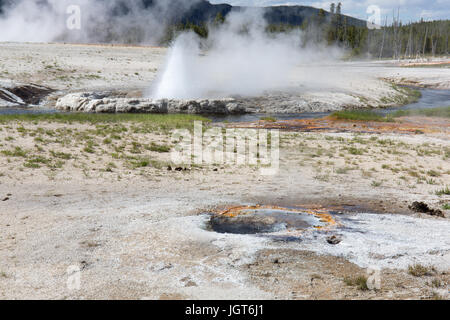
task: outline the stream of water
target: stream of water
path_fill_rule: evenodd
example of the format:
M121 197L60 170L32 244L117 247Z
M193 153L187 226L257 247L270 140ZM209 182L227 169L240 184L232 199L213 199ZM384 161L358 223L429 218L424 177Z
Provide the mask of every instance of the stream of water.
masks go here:
M373 109L371 110L383 114L393 113L399 110L424 109L429 108L443 107L450 106L450 90L420 89L422 96L417 102L400 107L388 108L381 108ZM320 118L330 115L332 112L316 112L314 113L306 113L284 114L266 114L268 113L260 114L231 115L221 116L213 116L209 117L215 122L221 122L225 121L232 122L251 122L256 121L264 117L269 117L281 120L299 119Z
M403 106L394 108L372 109L377 112L384 114L392 113L399 110L421 109L450 106L450 90L421 89L422 96L418 102ZM215 116L208 116L214 122L220 122L224 121L233 122L247 122L256 121L263 117L271 117L280 120L316 118L320 118L328 115L331 113L316 112L318 113L306 113L284 114L251 114L237 115ZM0 108L0 115L15 114L34 114L55 113L59 112L57 110L39 107L7 107L5 108Z

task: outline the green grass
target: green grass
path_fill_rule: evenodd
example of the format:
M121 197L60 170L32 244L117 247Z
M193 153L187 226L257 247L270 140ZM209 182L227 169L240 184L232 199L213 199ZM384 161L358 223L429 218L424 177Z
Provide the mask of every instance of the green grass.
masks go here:
M268 117L269 116L265 117L261 117L260 120L263 121L272 122L276 122L277 120L277 119L273 117Z
M450 106L448 107L442 107L425 109L405 110L399 110L392 114L384 115L379 114L373 111L363 110L350 110L334 112L331 116L336 119L342 120L363 121L389 122L393 122L395 118L407 116L422 116L433 117L450 118Z
M351 168L347 167L342 167L340 168L335 169L335 173L340 174L347 174L349 170L350 172Z
M413 116L420 116L435 117L439 117L450 118L450 106L446 107L442 107L426 109L406 110L400 110L394 113L392 117Z
M387 117L379 114L375 112L366 110L343 110L345 111L340 111L332 113L331 117L341 120L364 121L390 122L393 122L393 119L391 117Z
M66 160L72 159L72 155L67 153L61 152L56 152L51 150L50 152L53 157Z
M151 145L147 146L146 149L150 150L150 151L162 153L166 153L170 152L171 148L170 146L155 144L157 143L151 143Z
M393 83L391 83L392 88L401 94L399 94L399 95L387 97L384 99L388 102L384 104L388 104L392 103L396 105L404 105L416 102L422 97L422 93L419 90L412 88L404 86L399 86Z
M450 189L447 185L445 188L438 190L434 193L437 193L435 194L439 196L446 195L450 195Z
M111 124L127 122L136 122L140 125L148 125L154 127L162 127L166 129L185 128L192 128L194 120L195 121L211 122L209 119L197 115L177 114L102 114L80 113L71 113L67 114L58 113L54 114L31 114L9 115L0 115L0 123L7 123L12 121L35 122L41 121L67 123L78 123L99 124L106 123Z
M372 181L371 186L374 187L380 187L382 184L382 182L376 181Z
M450 203L447 203L443 205L442 208L445 210L450 210Z
M429 276L433 274L434 269L433 267L429 267L418 264L413 264L415 265L410 265L408 268L408 273L416 277Z
M2 154L6 156L15 157L25 157L27 156L27 152L19 147L15 147L15 149L13 150L5 150L1 151Z
M443 284L440 279L436 278L432 280L431 283L429 283L427 284L435 288L440 288Z
M348 285L349 286L354 286L363 291L369 290L368 286L367 285L367 278L363 276L357 276L359 277L352 278L348 277L344 278L344 283Z
M351 147L347 149L350 154L355 155L362 155L364 154L364 150L363 149L359 149L354 147Z

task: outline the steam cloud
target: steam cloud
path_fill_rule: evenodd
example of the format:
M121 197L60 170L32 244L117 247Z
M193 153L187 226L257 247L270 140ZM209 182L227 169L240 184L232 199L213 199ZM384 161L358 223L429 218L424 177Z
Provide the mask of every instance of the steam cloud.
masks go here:
M3 12L0 16L0 41L29 42L46 42L61 41L86 43L93 42L121 42L154 44L161 38L168 23L180 16L199 0L111 0L10 0L4 5ZM66 24L68 17L67 8L72 5L78 5L81 10L81 30L69 30Z
M173 44L169 52L166 64L154 86L149 91L148 96L157 99L166 98L181 99L220 98L234 96L259 96L265 93L275 91L285 91L299 84L292 81L291 76L296 66L302 63L310 63L332 59L336 59L341 53L339 49L325 48L319 44L306 48L302 46L304 34L298 30L285 34L268 34L262 10L253 8L242 11L231 12L227 17L226 23L217 28L211 28L210 33L207 40L201 39L194 33L185 33L180 35Z
M306 35L299 30L281 34L268 34L262 8L249 8L245 10L234 10L229 13L224 24L210 27L208 39L201 39L193 32L184 32L177 37L170 48L166 64L158 78L147 94L148 97L157 98L195 99L200 98L218 98L234 96L258 96L268 92L280 90L284 91L298 84L291 81L291 75L297 65L333 58L340 53L319 44L303 46ZM46 42L61 41L85 43L100 42L112 43L117 42L156 44L164 34L167 26L177 20L195 4L203 0L29 0L9 0L0 15L0 41L29 42ZM69 30L66 25L68 17L67 8L71 5L78 5L82 12L80 30ZM311 76L305 73L305 78Z

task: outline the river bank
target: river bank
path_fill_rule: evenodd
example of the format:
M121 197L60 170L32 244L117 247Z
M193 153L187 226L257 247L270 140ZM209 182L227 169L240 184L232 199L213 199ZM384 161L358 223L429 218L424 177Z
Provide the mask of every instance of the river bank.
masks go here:
M113 99L125 99L124 103L133 104L143 98L147 98L153 82L157 80L158 74L164 67L167 49L154 47L54 44L35 44L3 43L0 47L0 85L11 80L19 85L36 84L54 90L42 104L47 108L54 108L59 98L68 94L81 93L99 95ZM221 98L230 98L247 113L283 113L330 112L345 109L387 107L399 106L417 100L415 93L397 85L406 84L430 88L450 89L450 79L448 68L403 67L400 62L384 61L370 61L348 62L338 61L318 64L300 61L288 76L291 85L286 88L267 93L260 97L216 97ZM81 106L69 104L60 102L62 109L79 110ZM10 100L1 99L0 105L13 107ZM101 112L116 111L101 107ZM96 111L89 107L88 112ZM30 51L36 52L32 57ZM198 112L206 112L200 108ZM142 112L148 112L145 107Z

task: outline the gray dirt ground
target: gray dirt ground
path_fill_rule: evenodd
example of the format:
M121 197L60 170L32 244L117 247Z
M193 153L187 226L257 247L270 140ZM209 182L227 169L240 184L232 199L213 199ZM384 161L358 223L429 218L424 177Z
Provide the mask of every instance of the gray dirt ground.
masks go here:
M444 219L410 212L408 205L417 200L426 202L437 209L450 201L449 195L437 195L436 191L450 184L449 141L447 134L385 135L342 133L286 133L282 135L280 172L274 176L261 176L257 168L226 165L195 167L188 171L168 171L169 154L141 150L142 154L155 160L155 165L142 168L131 168L123 161L114 157L114 146L121 144L129 146L135 141L171 145L166 134L121 134L121 140L108 145L102 137L94 137L96 144L94 152L86 152L84 142L74 139L61 143L57 128L65 128L80 132L95 128L85 124L25 123L0 123L0 150L7 151L19 146L30 153L51 158L52 165L59 162L51 151L68 153L73 155L54 168L45 163L38 168L27 167L25 158L0 154L0 210L0 299L323 299L427 299L448 298L450 244L444 235L437 251L426 251L429 239L423 237L424 251L407 256L400 267L381 269L381 290L365 290L352 283L357 275L366 276L366 269L358 258L366 253L355 248L354 256L330 254L323 236L317 238L317 250L310 249L314 242L286 243L252 235L224 235L207 230L208 213L228 206L262 204L285 206L297 205L350 206L357 212L376 212L380 217L405 216L421 223L425 231L449 235L448 209ZM146 87L164 60L165 49L97 46L2 44L0 50L1 77L21 81L31 80L62 90L119 88L130 91ZM81 282L80 290L70 290L67 283L71 278L67 271L72 265L80 268ZM408 273L407 266L416 260L429 267L428 274L415 276ZM379 70L379 77L389 75L372 63L369 70ZM381 89L389 86L372 77L368 83L380 83ZM30 133L43 129L40 141ZM352 240L346 237L340 246L352 245ZM449 72L439 72L438 77L447 77ZM428 265L432 258L440 263ZM365 90L366 83L355 90ZM328 100L334 98L321 92Z

